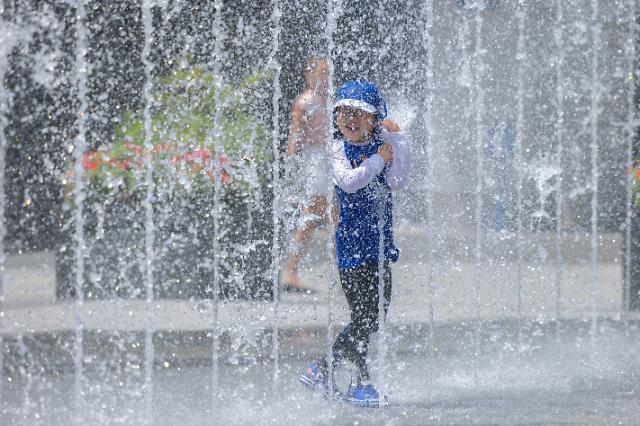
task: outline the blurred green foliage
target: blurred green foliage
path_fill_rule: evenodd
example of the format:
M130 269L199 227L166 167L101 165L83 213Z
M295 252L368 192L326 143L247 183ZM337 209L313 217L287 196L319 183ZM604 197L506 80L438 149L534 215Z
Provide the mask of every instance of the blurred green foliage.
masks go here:
M214 174L218 171L225 191L234 191L234 198L264 186L268 181L272 156L268 127L252 112L260 95L260 85L270 78L269 72L259 72L232 83L224 83L211 72L200 66L192 64L189 58L183 58L169 75L155 79L151 116L151 136L146 135L143 111L129 111L125 113L122 123L116 130L115 141L94 151L85 153L82 164L87 184L85 188L89 198L109 196L137 197L145 190L145 174L148 164L152 164L155 186L170 182L174 191L177 187L182 191L210 191L214 185ZM68 172L65 178L67 199L73 188L73 164L69 164Z

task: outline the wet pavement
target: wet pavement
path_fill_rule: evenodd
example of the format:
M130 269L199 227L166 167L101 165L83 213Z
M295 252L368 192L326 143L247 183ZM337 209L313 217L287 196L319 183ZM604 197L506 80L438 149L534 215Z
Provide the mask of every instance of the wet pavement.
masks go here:
M433 328L419 326L387 329L387 351L381 368L375 342L371 354L372 378L382 386L389 399L387 408L363 409L324 399L321 393L313 393L297 382L297 376L307 363L325 350L327 343L325 330L306 330L281 335L277 376L271 355L273 349L269 334L257 336L253 344L239 344L230 336L223 337L219 357L219 393L212 394L211 340L205 336L191 335L158 336L156 366L154 377L153 423L161 425L252 424L405 424L637 424L640 412L640 322L601 320L597 322L595 338L590 334L593 324L589 321L567 321L557 323L522 323L507 321L450 325ZM95 339L93 352L90 338L87 343L83 422L103 424L140 424L144 421L143 386L144 378L137 336L120 335L123 347L113 347L113 335ZM4 387L3 424L66 424L73 416L73 370L70 365L59 365L55 371L41 371L35 360L6 372ZM341 367L336 380L342 385L347 379L347 367Z
M216 393L212 392L213 375L212 308L210 301L166 300L156 301L155 368L153 374L153 425L258 424L402 424L637 424L640 414L640 316L636 313L622 311L620 245L615 233L601 238L597 293L593 294L593 268L589 261L589 239L569 238L566 242L561 289L556 286L552 239L539 238L526 246L532 251L521 265L512 256L510 235L498 235L486 250L480 266L465 249L472 237L444 242L442 253L457 253L455 261L436 254L431 270L426 267L426 253L416 246L417 234L398 234L398 245L405 245L402 262L394 266L394 292L384 337L382 362L377 352L379 341L374 337L371 356L372 378L390 399L387 408L363 409L324 399L321 394L310 392L296 381L301 369L328 349L327 333L329 312L333 315L332 336L347 320L344 298L337 282L329 305L326 257L322 256L323 238L316 240L300 274L318 293L311 295L281 295L279 303L222 303L215 329L221 332ZM5 305L3 355L2 424L67 424L80 412L80 424L144 424L144 357L145 301L98 301L85 303L84 361L82 409L76 412L74 401L74 305L47 301L41 295L51 293L40 288L32 299L23 291L18 302ZM343 387L348 382L347 368L340 369L337 380ZM275 325L279 331L276 366L272 334ZM46 276L27 263L23 268L34 276ZM516 295L519 269L522 300L518 308Z

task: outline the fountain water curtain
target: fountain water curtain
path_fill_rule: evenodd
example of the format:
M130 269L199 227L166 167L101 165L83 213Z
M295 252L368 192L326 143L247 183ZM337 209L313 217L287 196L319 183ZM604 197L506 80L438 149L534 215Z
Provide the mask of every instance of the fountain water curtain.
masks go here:
M551 388L568 401L592 384L635 405L638 319L632 309L637 211L637 37L640 30L635 0L616 0L613 8L601 0L543 2L480 0L382 2L377 10L357 10L365 2L272 0L262 9L248 2L145 0L132 4L78 0L51 7L6 0L0 4L0 263L0 415L14 423L204 423L230 417L230 423L291 423L314 417L325 423L358 421L401 422L407 412L458 422L462 417L448 408L461 401L473 405L463 415L484 419L484 400L509 401L497 415L522 423L510 407ZM325 228L301 265L301 278L319 292L301 295L281 291L279 271L300 210L293 199L284 151L291 101L300 87L300 62L321 52L328 64L327 110L332 112L334 87L359 76L374 80L413 141L414 180L408 194L394 194L394 237L403 254L393 269L393 294L388 313L384 313L383 264L379 264L379 331L371 348L373 384L393 402L386 411L353 414L298 387L297 376L309 360L325 354L333 366L333 337L349 316L336 271L333 181L328 180ZM135 139L135 187L100 199L91 157L101 150L104 164L122 168L113 183L132 170L108 156ZM202 188L187 190L162 174L184 154L181 149L208 152L179 178L203 178ZM55 216L58 241L32 243L47 215ZM163 95L187 95L189 106L174 113ZM342 368L328 377L329 387L344 385ZM164 78L175 72L189 76L173 87ZM332 126L326 127L326 159L331 160ZM164 157L155 155L159 143L177 146ZM191 115L183 131L173 113ZM46 292L43 276L53 276L51 294ZM43 72L63 83L46 86ZM60 38L55 56L44 48ZM639 403L620 415L640 413ZM118 226L132 227L108 239Z
M426 52L425 71L425 90L423 107L424 121L424 138L427 158L425 166L427 170L426 181L427 188L426 193L426 218L425 222L426 258L426 266L425 285L427 289L427 311L430 330L429 340L433 341L434 313L434 262L435 238L434 234L433 217L435 210L433 206L434 192L434 174L433 170L435 162L434 153L433 115L432 111L434 107L435 87L433 67L434 63L434 53L433 20L434 16L433 0L426 0L424 6L425 10L424 15L425 19L424 26L424 47Z
M564 135L563 131L564 119L564 109L563 74L562 70L565 60L564 54L563 9L563 4L562 0L555 1L556 14L555 18L554 39L556 50L555 68L556 74L556 87L555 94L557 110L554 131L555 131L556 153L556 166L557 170L562 170L564 147ZM563 177L561 171L557 178L555 195L556 211L555 248L554 266L555 270L555 319L560 320L561 300L561 289L563 276L562 263L562 250L563 230L562 226L563 208Z
M377 346L378 352L378 362L377 366L378 372L377 389L380 395L386 395L386 371L387 366L386 359L388 345L387 340L386 318L384 306L387 301L385 293L384 248L384 230L386 225L385 202L381 201L378 206L377 214L378 218L377 228L379 232L378 257L378 281L377 285L378 301L378 332ZM376 196L379 200L386 200L386 197L388 189L378 182L376 190L380 194Z
M599 235L598 216L599 160L599 151L600 147L598 122L599 118L601 84L599 73L599 58L601 43L598 0L591 0L591 18L590 22L592 38L590 98L591 103L589 120L591 159L591 188L592 193L591 204L591 255L592 283L591 290L592 328L591 333L592 345L597 331L597 317L598 313L597 300L599 287L598 264L598 239Z
M462 62L460 72L456 80L456 84L460 86L466 93L463 113L464 117L469 123L467 131L463 137L470 141L474 139L473 132L472 116L477 109L476 100L474 95L476 86L474 83L477 76L477 66L473 67L473 55L470 51L470 42L472 44L470 23L466 13L466 9L462 6L460 12L461 27L457 34L458 49L462 57ZM477 258L474 266L477 277L478 273L478 261ZM478 287L479 283L474 280L473 285ZM479 257L479 250L476 249L476 257ZM475 298L477 293L473 290L473 297ZM479 276L475 279L479 281ZM477 230L476 237L478 239Z
M87 37L85 1L79 0L76 6L75 27L76 31L75 72L75 81L77 85L77 94L79 106L77 113L77 134L74 141L74 203L75 207L74 222L75 232L74 236L75 280L76 299L74 305L75 336L74 355L74 406L76 419L80 423L84 410L83 398L84 356L84 319L83 312L85 295L83 286L85 276L84 259L86 246L84 232L85 225L84 214L84 205L85 197L83 157L87 149L87 143L86 138L88 114L87 83L88 64L86 60L87 46Z
M516 93L517 105L517 112L515 136L515 160L517 167L517 179L516 188L517 192L516 207L516 215L515 219L516 225L516 251L517 255L516 266L516 286L517 312L519 320L522 320L522 293L523 279L522 275L523 261L522 234L523 230L522 223L522 203L523 167L520 167L523 163L524 103L524 84L525 66L527 58L527 53L525 43L525 30L527 14L526 5L526 1L519 1L516 7L516 16L518 24L518 31L516 57L517 63L517 89Z
M273 389L274 395L278 396L279 375L280 377L279 352L280 348L279 341L279 269L282 256L280 244L280 223L283 218L282 211L283 204L282 199L282 190L280 175L280 125L279 121L280 109L280 102L282 94L280 84L281 66L277 59L280 46L281 19L282 13L280 7L279 0L273 0L271 17L272 31L272 43L269 61L269 66L273 71L272 120L273 165L272 186L274 192L273 205L272 277L273 281L273 295L274 305L273 309L272 354L274 364L273 379Z
M14 27L7 22L3 22L4 29L2 35L0 35L0 50L0 218L5 218L6 195L5 190L5 176L7 141L7 136L5 131L11 100L10 94L4 83L5 76L8 66L8 53L5 49L10 48L13 44L13 40L16 36ZM4 324L5 278L5 274L6 252L4 243L6 235L6 226L5 221L0 219L0 407L2 408L4 379L2 381L4 361L4 335L5 331ZM0 6L0 17L4 10L4 6Z
M328 290L327 301L328 301L326 325L327 334L326 349L327 363L330 367L334 362L332 346L333 346L335 297L334 289L336 284L335 269L335 240L328 237L325 249L325 269L327 278ZM328 82L326 102L326 111L333 111L333 103L332 98L335 90L334 83L335 69L333 56L335 47L334 38L338 19L341 12L341 0L329 0L327 4L326 23L324 37L326 41L327 49L326 55L328 67ZM327 204L325 212L328 219L328 227L330 234L335 227L333 212L333 207L335 200L335 193L333 183L330 178L327 182ZM327 163L331 164L333 154L331 149L333 140L333 129L330 125L326 128L326 149ZM329 367L328 387L333 390L334 382L334 370Z
M635 0L630 0L627 5L623 2L618 8L621 12L628 10L625 14L628 27L628 40L623 44L626 58L625 67L625 74L627 85L627 116L624 125L624 134L627 140L626 153L627 170L631 170L634 164L634 153L633 146L637 117L634 99L635 87L638 74L635 64L636 53L635 38L638 33L638 24L636 16L637 12ZM627 173L626 180L626 191L625 208L624 237L626 242L624 249L625 265L631 265L631 234L633 210L633 173ZM631 290L631 267L626 267L624 271L623 284L623 299L620 308L625 311L630 310Z
M5 121L5 103L8 98L5 94L4 85L0 83L0 217L4 217L5 199L6 196L4 192L5 173L6 137L4 133ZM4 239L6 232L4 221L0 221L0 315L0 372L3 372L4 358L4 354L2 349L4 346L4 300L5 267L6 257L4 243ZM3 398L3 380L0 380L0 404L2 404ZM0 81L2 81L4 74L2 65L0 62ZM4 58L0 53L0 61Z
M482 265L482 216L483 202L482 195L484 175L483 170L483 157L484 119L483 115L485 107L484 102L485 95L484 90L485 77L484 52L482 41L483 17L484 0L480 0L474 4L475 10L475 40L473 78L474 85L472 92L474 94L473 105L475 116L475 126L476 178L475 226L475 249L474 253L475 259L474 300L475 319L479 328L481 316L481 303L480 299L481 285L480 273ZM476 336L478 346L480 336Z
M221 188L221 179L216 178L214 184L214 195L212 208L214 229L213 251L214 255L213 261L212 312L212 366L211 373L212 377L211 402L212 413L216 413L218 409L218 398L220 390L219 372L220 354L220 336L222 332L219 322L219 309L220 275L221 271L219 257L214 254L219 252L220 242L220 224L222 211L220 194ZM223 0L215 0L214 5L215 11L212 29L214 36L213 68L214 88L214 100L213 135L207 135L213 139L213 150L214 154L221 152L221 130L220 118L221 110L219 92L222 86L220 65L222 61L222 52L225 33L222 23ZM214 177L220 176L220 162L214 161Z
M155 229L153 199L154 201L155 184L153 175L154 169L152 158L154 131L152 124L151 112L153 105L153 86L152 77L153 65L150 58L152 37L153 37L152 6L151 0L143 0L142 7L142 15L144 39L142 58L145 80L143 88L143 95L144 103L143 116L146 154L144 160L146 168L145 172L146 194L143 202L145 214L145 260L144 264L145 290L145 311L146 317L145 340L145 379L144 384L145 406L145 421L149 424L153 424L153 371L155 363L155 351L153 339L155 331L154 284L155 244Z

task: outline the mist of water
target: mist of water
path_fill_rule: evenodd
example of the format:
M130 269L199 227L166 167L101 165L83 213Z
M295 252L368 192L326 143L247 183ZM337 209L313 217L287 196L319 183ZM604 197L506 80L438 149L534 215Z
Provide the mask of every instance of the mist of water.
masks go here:
M77 134L75 139L73 152L74 158L74 229L75 286L76 296L74 307L75 334L74 359L74 408L77 421L81 421L84 411L83 395L84 357L83 339L84 335L84 320L83 316L84 292L84 280L85 270L84 266L85 246L84 229L85 225L84 216L84 204L85 198L83 156L87 149L87 143L86 139L88 112L87 87L87 64L85 56L87 51L87 30L85 25L86 13L84 0L80 0L76 6L75 27L76 31L75 72L75 80L77 87L79 107L77 113Z
M492 386L508 389L507 377L496 373L501 366L535 357L534 341L539 334L554 333L559 348L571 340L593 358L584 368L595 366L607 305L600 300L607 282L603 268L618 266L602 239L624 237L627 242L621 255L630 264L634 200L633 175L626 175L621 231L606 229L608 188L602 182L611 160L604 143L614 136L624 140L624 166L632 167L637 120L635 100L635 41L632 36L620 36L624 81L603 83L611 34L603 22L611 16L600 1L592 0L587 11L577 12L559 0L542 9L522 0L505 8L509 28L498 27L500 1L456 2L452 10L428 0L419 9L424 21L418 42L426 53L418 61L420 93L414 99L394 92L408 125L421 121L413 150L423 186L398 202L396 228L407 234L409 253L394 270L394 292L415 291L418 313L392 302L393 321L385 325L383 271L379 268L379 328L374 376L380 393L392 393L409 406L403 385L419 381L404 370L426 359L456 369L470 360L469 374L453 372L448 380L429 365L419 373L452 391L422 392L414 405L444 395L444 399L460 395L459 389L482 389L483 374L493 377ZM329 179L326 229L329 236L316 260L324 274L318 281L328 295L293 301L281 294L279 276L287 234L291 232L289 196L281 162L288 85L286 63L288 27L286 2L273 0L264 16L270 31L256 69L267 69L265 87L254 107L263 122L251 125L249 140L258 139L263 124L269 141L271 204L254 191L246 211L250 229L261 220L252 208L252 201L269 214L269 263L267 269L273 301L240 302L221 298L229 266L223 240L226 215L220 156L224 151L225 119L222 92L230 61L226 49L244 49L242 32L257 31L246 21L230 22L228 16L236 6L215 0L206 38L215 40L206 60L214 80L214 110L206 137L213 154L207 167L214 177L212 203L207 208L213 219L212 257L201 262L211 269L211 301L183 301L206 318L206 379L211 379L206 411L219 416L230 411L221 402L233 385L239 393L263 392L267 399L305 406L290 385L303 358L288 352L295 331L333 364L332 341L341 319L334 253L334 185ZM159 134L155 127L155 77L164 64L153 51L162 26L180 14L180 2L143 1L140 11L142 83L139 97L145 143L142 214L144 248L139 252L144 292L139 292L142 317L140 360L130 353L130 343L138 338L117 329L104 339L117 348L96 366L89 312L109 304L94 300L87 290L88 280L100 283L101 269L93 266L90 214L96 213L96 242L104 238L107 205L91 205L83 158L92 146L94 125L104 119L92 109L92 49L99 50L88 2L78 0L73 9L70 79L73 87L72 163L73 185L71 214L73 258L72 275L74 300L50 302L54 309L66 302L72 309L69 390L74 420L85 422L94 403L88 393L105 393L124 384L94 385L116 370L144 401L126 409L141 416L148 425L158 419L159 398L167 398L161 384L166 377L183 371L155 369L158 360L172 352L163 348L159 297L154 294L163 243L159 241L171 210L158 199L176 190L176 181L163 187L154 176L153 138ZM0 410L9 391L20 395L15 412L25 418L43 408L38 386L56 382L39 369L37 357L46 352L44 343L31 344L31 330L18 322L21 306L5 306L7 248L5 244L8 220L0 220L0 371L7 369L5 355L26 359L20 389L0 379ZM4 32L0 37L0 218L8 214L7 150L13 136L8 130L13 95L5 84L13 48L29 39L32 29L2 21ZM339 0L328 1L320 36L329 64L329 94L334 93L337 74L346 75L340 41L344 19L354 19L353 6ZM539 71L549 74L546 134L538 139L529 112L537 87L530 88ZM285 323L289 306L326 313L319 327L320 343L307 336L306 325L291 331ZM515 119L513 158L505 158L503 174L492 181L488 168L487 144L498 145L512 127ZM454 350L437 340L445 323L454 335L468 319L472 325L459 362L447 364L439 350ZM492 28L515 36L502 59L509 71L495 77ZM635 1L618 0L615 16L632 35L638 32ZM624 105L624 118L615 134L607 105L617 83L625 87L616 105ZM618 317L630 308L631 270L627 267L618 284L622 294ZM485 347L502 338L497 362L489 373L479 364ZM554 41L552 67L535 63L539 40ZM251 192L259 183L258 165L238 159ZM494 229L487 224L492 196L504 211L504 223ZM537 19L542 14L552 22L552 37L531 35ZM442 48L446 36L460 69L446 69L449 52ZM385 55L399 47L390 35L375 52ZM256 354L244 361L239 353L245 338ZM548 318L558 327L532 331L531 325ZM568 319L569 314L590 321L587 333ZM265 326L254 326L251 311L258 304ZM585 67L574 66L576 50L588 52ZM202 40L179 36L185 52ZM578 331L569 337L560 330L560 319ZM327 157L331 159L332 128L326 129ZM576 208L583 223L564 223ZM465 99L453 108L447 90ZM420 330L415 342L406 343L412 327ZM256 244L237 249L250 258ZM243 276L233 269L230 280L242 284ZM255 379L267 364L266 380ZM47 338L60 339L55 332L42 332ZM510 99L508 106L498 105L501 96ZM265 343L247 334L266 335ZM141 383L136 382L137 367L142 370ZM511 318L516 325L514 334L508 329ZM125 362L115 359L123 354L131 357ZM137 261L122 259L128 268ZM370 14L383 22L380 11ZM131 300L117 300L123 308ZM233 343L225 346L225 332ZM497 122L494 134L487 126ZM332 110L331 95L325 107ZM231 380L224 374L234 368ZM546 249L555 251L547 260ZM527 388L519 381L516 390ZM41 22L55 21L47 15ZM502 320L492 325L488 318Z
M221 171L220 162L216 160L222 151L222 130L220 122L221 114L221 109L219 92L222 88L220 65L222 58L222 48L225 34L222 22L223 2L218 0L214 2L215 12L212 31L215 35L214 44L213 72L215 81L214 88L214 94L213 141L214 187L214 194L212 210L214 229L213 254L218 253L220 246L221 217L222 211L220 192L221 188ZM212 358L211 403L212 413L216 413L219 408L218 397L220 393L219 366L220 362L220 336L221 332L219 322L219 299L221 270L219 257L214 255L213 263L212 314Z
M480 298L481 284L481 269L483 260L482 253L482 237L483 227L482 222L483 201L482 196L484 175L483 164L484 119L483 114L485 110L484 99L484 78L486 78L484 60L484 50L482 42L483 16L484 0L480 0L475 5L475 14L474 18L475 24L474 63L473 71L474 75L472 92L474 97L473 102L475 125L476 184L475 189L476 196L475 203L475 245L474 249L475 267L475 276L473 284L474 300L474 311L476 322L480 327L481 311L481 302Z
M327 366L333 366L334 362L333 346L334 326L335 292L336 281L335 270L335 238L327 238L325 253L326 260L324 265L328 283L328 303L326 324L327 332L326 350ZM330 0L327 4L327 11L324 37L327 43L328 84L327 93L332 94L335 90L334 84L335 70L333 54L335 48L334 35L341 10L341 0ZM333 235L337 225L334 221L333 208L336 201L333 181L330 178L327 182L327 204L325 212L327 218L329 235ZM326 154L329 165L332 160L333 130L329 125L326 131ZM332 392L335 385L333 368L328 368L328 389ZM325 107L327 111L333 111L333 104L331 96L327 96Z
M600 148L599 133L600 100L601 82L599 76L599 59L601 44L600 36L599 7L597 0L591 0L591 31L592 37L590 97L591 103L589 120L591 159L591 183L590 188L592 192L591 203L591 281L592 325L592 340L595 336L597 331L597 317L598 313L597 300L599 287L598 264L598 239L599 235L598 220L598 201L599 171L599 152Z

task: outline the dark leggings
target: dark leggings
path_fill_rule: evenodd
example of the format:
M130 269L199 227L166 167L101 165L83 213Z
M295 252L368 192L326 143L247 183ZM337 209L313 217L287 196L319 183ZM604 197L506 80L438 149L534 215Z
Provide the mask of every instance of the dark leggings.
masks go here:
M352 361L358 369L361 380L369 380L369 374L366 361L371 334L378 330L379 302L379 283L378 279L379 265L375 263L361 265L350 269L340 270L340 278L342 287L347 300L350 311L350 322L340 333L333 344L334 369L338 362L342 360ZM383 267L384 289L384 313L385 319L391 297L391 269L388 261L385 261Z

